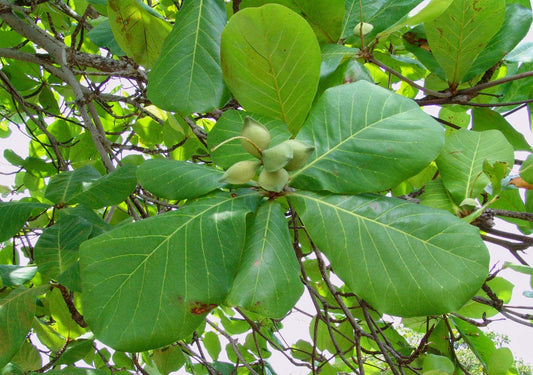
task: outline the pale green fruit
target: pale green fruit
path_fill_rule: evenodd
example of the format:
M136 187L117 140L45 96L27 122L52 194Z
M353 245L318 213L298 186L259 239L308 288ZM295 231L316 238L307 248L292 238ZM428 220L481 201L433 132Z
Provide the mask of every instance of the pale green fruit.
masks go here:
M248 182L255 176L256 172L260 165L260 161L250 160L240 161L231 166L222 176L219 181L224 183L233 184L243 184Z
M258 180L258 184L264 189L270 191L276 192L280 192L288 182L289 178L289 174L286 170L282 168L274 172L269 172L263 169L259 175Z
M286 164L284 168L288 171L296 170L300 168L306 164L309 159L315 148L314 146L310 146L303 142L296 140L293 139L283 142L289 144L292 149L293 153L293 158Z
M373 29L375 27L371 24L363 22L361 27L361 23L357 24L354 28L353 30L353 34L356 36L360 36L362 30L362 35L366 35L370 33Z
M285 142L268 149L264 149L262 156L263 164L266 171L270 172L274 172L284 167L293 157L293 151L290 145Z
M241 134L241 136L245 137L255 144L261 151L266 148L270 145L271 138L270 134L267 128L262 124L255 120L249 116L246 116ZM261 154L249 141L245 139L241 139L241 143L244 149L252 155L258 158L261 158Z

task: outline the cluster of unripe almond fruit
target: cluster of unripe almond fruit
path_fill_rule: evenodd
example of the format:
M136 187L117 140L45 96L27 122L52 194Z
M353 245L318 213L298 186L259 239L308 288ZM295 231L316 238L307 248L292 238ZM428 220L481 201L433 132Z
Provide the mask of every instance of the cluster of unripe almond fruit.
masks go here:
M268 191L277 192L281 192L287 184L289 180L289 171L293 171L298 169L305 165L315 148L297 140L290 139L270 148L271 136L268 130L264 125L250 117L247 116L240 136L235 138L239 138L244 149L259 160L250 160L240 161L231 166L223 175L219 181L230 184L244 184L253 179L261 166L263 167L258 177L257 182L260 187Z

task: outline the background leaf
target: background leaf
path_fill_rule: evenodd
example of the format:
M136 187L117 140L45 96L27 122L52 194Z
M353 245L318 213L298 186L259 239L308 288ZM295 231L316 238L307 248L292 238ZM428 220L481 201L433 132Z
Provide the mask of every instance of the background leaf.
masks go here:
M80 267L82 279L84 315L86 320L98 339L117 350L126 351L143 351L169 344L192 333L202 321L205 313L223 302L230 288L244 245L246 215L252 211L258 198L257 194L233 197L228 193L221 193L212 197L199 200L178 210L121 227L83 243L80 250Z
M468 73L462 81L467 81L473 78L491 68L495 65L525 37L529 30L533 17L531 10L517 3L512 4L507 4L505 11L505 18L503 25L477 57Z
M0 242L7 240L18 233L18 232L24 225L34 210L38 209L43 210L51 206L50 205L33 202L0 202Z
M227 21L224 2L220 0L205 0L193 1L189 0L184 2L182 7L176 16L176 21L172 31L164 43L161 55L148 77L148 96L152 102L161 108L179 112L187 115L194 112L205 112L221 106L228 100L229 96L224 84L220 62L220 39L222 31Z
M476 198L490 181L488 177L483 173L483 160L506 162L511 167L514 163L514 150L500 131L494 130L480 132L470 131L465 129L452 132L447 138L443 149L436 161L444 184L459 205L465 198Z
M274 3L282 5L291 9L305 18L314 31L319 43L330 43L335 44L340 38L345 11L345 4L344 0L317 1L313 0L243 0L240 5L240 9L251 7L257 7L269 3Z
M171 25L164 20L154 15L154 13L146 9L142 2L135 0L109 0L107 10L110 23L116 41L122 50L139 64L147 68L151 68L157 59L161 51L163 41L171 30Z
M404 317L440 314L457 310L476 293L488 274L489 254L476 228L469 225L447 212L433 209L391 198L371 196L345 196L302 192L290 194L288 198L303 222L307 231L320 250L326 254L335 272L350 288L380 312Z
M132 193L136 186L137 181L136 174L136 166L131 164L125 164L125 165L108 174L103 177L92 165L87 165L73 171L64 172L53 177L47 187L45 195L46 198L57 204L62 203L72 204L79 203L91 208L99 208L119 203L123 201Z
M33 266L18 266L14 265L0 264L0 279L2 287L19 286L32 279L37 271L37 267Z
M317 89L320 72L320 49L314 33L307 22L297 14L289 9L277 4L268 4L258 8L246 8L233 16L222 33L221 50L221 57L224 79L240 104L248 111L283 120L288 126L292 134L296 134L307 116Z
M282 318L296 303L303 291L303 286L299 279L300 269L292 244L283 209L280 204L274 201L267 201L260 206L255 215L253 223L248 226L245 250L231 289L226 301L229 305L242 307L247 310L272 318Z
M107 12L112 31L118 44L123 51L140 65L144 65L147 69L151 68L159 56L163 42L170 31L172 27L169 23L150 12L143 3L137 0L109 0L107 4Z
M0 299L0 369L4 367L17 352L25 340L27 334L31 327L35 309L36 296L44 291L47 285L29 289L21 287L13 290L6 296Z
M152 159L144 162L139 168L137 172L139 181L144 188L156 195L163 198L177 200L196 198L216 189L220 186L219 180L224 172L205 165L201 165L183 161L178 161L166 159Z
M340 193L356 193L385 190L392 187L423 170L437 155L443 144L444 134L442 127L422 111L416 102L364 81L335 87L326 91L316 104L297 139L315 146L316 150L307 164L292 175L291 186L303 189L317 191L324 190Z
M365 40L373 39L379 33L395 23L407 14L419 4L423 0L345 0L346 11L342 34L342 38L348 38L353 39L353 28L361 22L361 12L360 3L362 7L363 22L372 24L374 28L372 32L365 36ZM358 40L358 37L353 40Z
M479 131L491 130L492 129L499 130L506 138L516 151L520 150L527 151L531 151L532 147L528 143L523 134L511 126L511 124L500 114L488 108L478 107L472 108L472 115L473 125L472 130Z
M425 29L429 45L434 56L444 70L448 81L452 86L461 83L477 57L480 53L502 26L505 15L505 2L500 0L482 0L476 1L454 0L450 6L437 18L425 24Z

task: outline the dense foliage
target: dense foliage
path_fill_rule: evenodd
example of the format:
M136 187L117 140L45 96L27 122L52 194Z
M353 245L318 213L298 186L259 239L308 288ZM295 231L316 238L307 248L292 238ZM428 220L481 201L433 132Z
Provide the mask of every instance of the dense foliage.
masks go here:
M27 158L15 143L2 154L16 175L13 186L2 186L0 217L0 364L3 374L46 372L53 374L167 374L179 369L196 374L350 373L367 374L468 374L475 368L489 374L517 374L514 355L480 329L500 317L533 327L532 306L508 306L515 285L499 274L502 269L533 276L527 257L533 230L533 157L523 131L507 120L508 114L527 109L533 95L533 43L522 43L533 19L529 0L432 0L413 13L422 0L232 0L160 0L0 0L0 137L10 139L20 132L30 138ZM494 243L511 253L516 261L494 266L485 243ZM291 330L286 318L306 318L306 330ZM514 232L502 229L495 216L513 224ZM533 290L514 290L533 298Z

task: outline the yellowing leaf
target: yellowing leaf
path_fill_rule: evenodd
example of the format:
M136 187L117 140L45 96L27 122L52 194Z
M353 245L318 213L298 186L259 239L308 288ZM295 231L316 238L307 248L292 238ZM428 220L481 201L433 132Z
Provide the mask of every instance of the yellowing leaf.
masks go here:
M151 68L159 57L164 40L172 28L166 21L153 14L142 4L135 0L108 0L108 14L112 30L116 40L122 50L126 52L127 56L132 58L139 64L147 68Z

